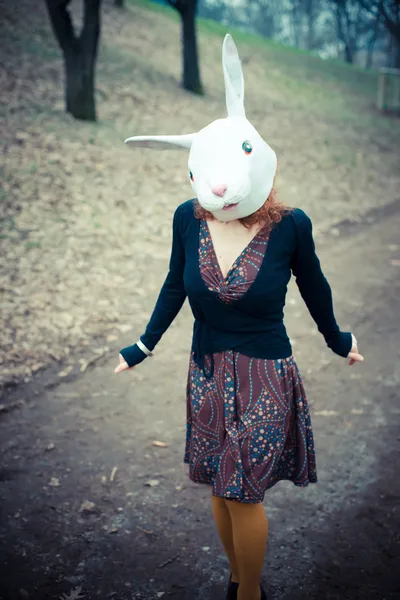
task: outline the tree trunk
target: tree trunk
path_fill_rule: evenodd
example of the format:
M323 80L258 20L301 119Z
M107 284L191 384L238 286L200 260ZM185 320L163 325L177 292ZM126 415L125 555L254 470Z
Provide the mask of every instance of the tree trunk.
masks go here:
M84 0L84 17L82 30L80 36L76 37L68 7L70 0L60 0L57 4L51 0L46 1L54 33L64 54L65 78L65 95L66 111L76 119L96 121L96 112L94 91L95 81L95 68L100 30L100 8L101 0Z
M175 8L179 13L181 17L182 27L182 47L183 69L182 81L183 87L187 90L200 95L204 93L203 88L201 83L198 56L197 46L196 25L195 21L196 15L196 8L197 0L168 0L169 4Z
M190 2L187 6L187 10L182 12L182 34L183 56L183 84L184 88L198 94L203 94L202 85L200 79L197 45L196 28L195 20L196 2Z
M314 32L314 23L313 18L308 18L308 22L307 41L307 47L310 52L314 49L314 41L315 37Z
M300 47L300 41L301 19L299 8L296 1L292 5L290 13L290 20L291 24L294 43L295 47Z
M369 40L367 46L366 69L370 69L373 64L374 52L377 39L378 35L379 25L379 21L377 18L374 23L373 29Z
M81 52L71 51L65 55L64 61L65 67L65 93L66 111L71 114L74 118L83 120L96 121L96 113L94 91L94 63L90 60L90 56L85 55Z
M337 34L338 39L344 44L344 58L346 62L352 64L354 60L357 50L357 37L354 31L353 23L351 21L348 11L348 7L345 1L341 0L340 1L336 0L336 2L333 2L334 12L336 20Z
M400 41L396 40L394 40L394 68L400 69Z
M354 60L354 56L353 52L352 45L351 43L346 41L345 44L345 61L348 63L352 64Z
M366 63L365 67L367 70L371 69L373 63L375 44L375 39L373 39L368 46L367 51Z
M315 9L314 0L308 0L306 3L306 9L305 7L306 12L307 22L307 48L310 52L314 49L315 37Z

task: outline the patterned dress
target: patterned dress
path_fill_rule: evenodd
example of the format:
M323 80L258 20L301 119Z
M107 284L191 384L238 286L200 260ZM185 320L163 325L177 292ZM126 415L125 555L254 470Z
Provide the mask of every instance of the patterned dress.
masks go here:
M270 360L249 357L233 350L214 353L214 374L208 380L191 355L187 386L187 429L184 462L189 464L189 476L192 481L211 485L213 495L246 503L263 502L265 491L281 480L289 480L301 487L317 482L314 443L309 410L300 374L293 357ZM266 229L261 229L236 260L224 279L215 252L207 223L204 219L200 224L199 262L202 277L209 289L218 295L222 302L232 303L248 290L258 273L268 242L268 235ZM210 366L210 357L206 357L206 366Z

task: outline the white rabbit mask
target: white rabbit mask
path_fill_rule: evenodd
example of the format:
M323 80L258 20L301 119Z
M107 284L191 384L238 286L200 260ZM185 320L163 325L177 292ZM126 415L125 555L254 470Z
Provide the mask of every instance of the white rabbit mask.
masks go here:
M272 190L277 164L276 154L246 118L244 106L244 83L242 70L236 46L231 36L227 34L223 42L222 57L226 94L227 118L216 120L198 132L186 135L148 136L130 137L124 142L147 148L164 149L190 149L188 165L192 187L201 206L221 221L229 221L246 217L257 211L264 203Z

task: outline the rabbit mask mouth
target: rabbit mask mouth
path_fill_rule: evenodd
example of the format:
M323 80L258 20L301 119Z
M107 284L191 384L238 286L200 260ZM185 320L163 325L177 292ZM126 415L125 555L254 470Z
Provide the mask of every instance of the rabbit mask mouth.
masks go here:
M227 205L226 205L221 209L225 212L229 212L234 211L237 209L238 205L238 203L232 203Z

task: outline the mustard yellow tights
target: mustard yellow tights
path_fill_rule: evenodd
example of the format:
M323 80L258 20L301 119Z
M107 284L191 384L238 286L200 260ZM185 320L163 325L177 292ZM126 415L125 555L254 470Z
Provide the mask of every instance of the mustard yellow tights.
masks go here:
M217 529L229 561L232 574L232 582L239 582L238 600L260 600L260 580L266 550L268 534L268 521L262 504L248 504L236 502L213 496L212 501L213 514Z

